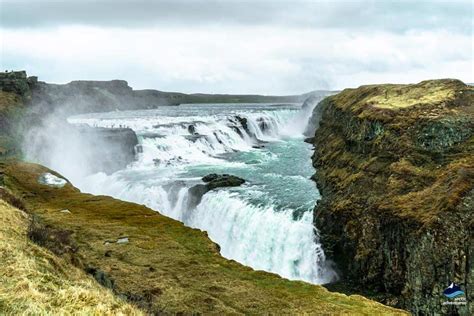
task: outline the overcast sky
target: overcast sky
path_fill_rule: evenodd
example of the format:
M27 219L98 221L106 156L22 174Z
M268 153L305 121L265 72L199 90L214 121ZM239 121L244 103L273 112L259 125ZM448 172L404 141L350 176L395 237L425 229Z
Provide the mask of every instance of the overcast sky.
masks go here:
M78 79L102 80L125 79L135 89L150 88L172 91L192 92L286 94L301 93L317 89L339 89L372 83L391 82L415 82L432 78L456 78L473 83L473 1L444 1L228 1L72 0L0 0L0 61L1 69L22 69L46 82L64 83Z

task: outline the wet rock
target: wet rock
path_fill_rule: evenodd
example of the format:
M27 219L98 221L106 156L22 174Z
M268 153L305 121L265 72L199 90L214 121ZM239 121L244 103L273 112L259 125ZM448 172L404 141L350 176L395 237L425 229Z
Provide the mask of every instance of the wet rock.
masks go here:
M269 129L269 125L266 120L265 118L260 118L256 120L258 121L257 122L260 130L263 132Z
M248 127L248 123L247 118L246 118L239 116L234 117L236 118L239 123L240 123L243 128L247 133L248 134L250 135L251 134Z
M190 188L189 191L188 208L192 209L197 206L200 202L203 195L211 190L218 188L227 187L234 187L242 185L246 181L243 179L232 175L224 174L220 175L216 174L210 174L202 178L202 181L207 184L198 184Z
M242 132L238 126L229 126L242 138L244 138L244 136Z
M215 137L219 144L223 144L223 142L220 138L216 132L213 132L214 137Z
M194 125L189 125L188 128L188 132L192 135L198 135L198 132L197 134L196 129Z
M138 139L134 131L129 128L94 128L86 126L74 127L74 132L77 133L82 141L83 146L88 146L84 152L84 157L80 157L88 162L88 166L91 168L90 173L103 172L109 174L122 169L135 160L135 153L142 149L135 150L139 147Z
M206 138L206 135L195 134L193 135L185 135L184 138L191 141L192 143L193 141L193 143L202 138Z
M189 209L193 209L201 202L202 198L202 196L210 190L205 184L197 184L189 189L188 208Z
M236 176L225 174L220 175L218 174L210 174L202 178L203 181L207 183L206 187L207 186L209 190L221 187L233 187L242 185L245 181L245 180Z

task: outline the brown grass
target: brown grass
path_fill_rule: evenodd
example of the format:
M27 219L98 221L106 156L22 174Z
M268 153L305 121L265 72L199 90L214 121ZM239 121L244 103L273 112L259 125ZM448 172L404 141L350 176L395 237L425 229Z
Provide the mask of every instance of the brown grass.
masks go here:
M24 212L0 200L0 314L15 315L48 315L52 314L69 315L75 314L92 315L143 315L141 311L116 297L108 290L99 285L82 271L64 261L47 250L31 242L27 237L27 232L30 220Z
M113 280L114 291L150 312L161 313L248 314L303 314L388 315L405 313L355 295L351 296L330 292L322 287L306 283L286 280L274 274L254 270L220 256L216 245L209 240L204 232L186 227L181 223L168 218L143 206L121 201L108 197L83 194L69 183L62 188L53 188L37 183L39 175L50 170L37 165L9 162L0 166L5 174L5 183L17 195L22 196L30 212L37 215L44 225L73 232L70 237L77 243L78 249L74 254L83 267L103 283ZM129 244L107 243L123 236L129 236ZM59 211L66 208L72 212L66 215Z

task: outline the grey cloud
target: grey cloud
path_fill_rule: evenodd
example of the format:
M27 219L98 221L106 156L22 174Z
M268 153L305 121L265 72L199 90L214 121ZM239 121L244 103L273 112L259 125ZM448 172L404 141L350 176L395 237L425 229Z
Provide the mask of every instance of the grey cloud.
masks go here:
M473 10L471 1L375 1L371 0L359 1L223 1L216 0L206 1L190 1L176 0L172 1L130 0L74 0L66 1L44 0L0 0L1 10L1 26L5 28L50 27L74 24L116 27L147 27L155 25L194 27L206 25L281 25L287 27L362 29L372 30L377 29L402 32L414 29L427 29L442 28L464 33L472 31L472 18Z

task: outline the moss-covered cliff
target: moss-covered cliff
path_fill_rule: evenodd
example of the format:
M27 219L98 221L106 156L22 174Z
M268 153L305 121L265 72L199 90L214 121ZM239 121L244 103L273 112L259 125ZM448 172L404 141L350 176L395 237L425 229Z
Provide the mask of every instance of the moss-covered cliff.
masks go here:
M17 72L0 72L0 159L15 157L20 156L21 146L22 130L25 123L23 119L26 111L26 106L31 100L31 88L36 82L36 77L28 77L25 71Z
M467 315L473 313L474 259L473 237L474 217L474 117L473 89L457 80L432 80L413 85L374 85L346 90L321 102L318 109L322 115L319 128L315 133L313 164L317 171L314 177L323 197L316 207L315 222L320 231L326 253L338 263L345 284L358 284L363 291L376 293L384 302L409 309L415 313L456 313ZM447 300L441 293L452 282L459 283L466 293L467 305L442 305Z

